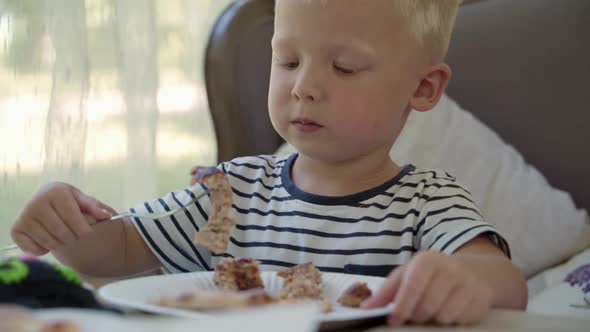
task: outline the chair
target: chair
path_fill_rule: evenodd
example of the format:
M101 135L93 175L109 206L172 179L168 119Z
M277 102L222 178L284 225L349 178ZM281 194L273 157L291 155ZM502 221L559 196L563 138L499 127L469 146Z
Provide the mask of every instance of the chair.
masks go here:
M274 0L239 0L234 2L222 13L213 27L205 57L205 80L208 99L217 139L218 151L218 159L223 162L239 156L273 153L283 140L273 129L267 111L267 100L270 72L271 54L272 54L270 42L273 31L273 18Z
M459 13L451 47L447 60L454 70L454 76L447 93L518 149L528 161L539 169L553 185L571 193L579 206L590 210L590 189L587 178L590 162L589 144L590 140L587 81L590 76L590 45L587 41L587 33L590 29L590 0L557 1L553 0L478 0L465 2ZM271 126L267 113L267 95L271 55L270 42L273 26L273 0L239 0L228 7L219 18L213 29L205 58L206 87L219 147L219 160L226 160L243 155L272 153L283 142Z

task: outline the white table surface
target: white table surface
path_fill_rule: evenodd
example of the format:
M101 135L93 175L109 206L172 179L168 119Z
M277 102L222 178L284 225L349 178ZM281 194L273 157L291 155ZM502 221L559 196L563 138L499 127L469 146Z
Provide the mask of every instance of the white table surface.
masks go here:
M292 311L269 309L267 313L252 313L227 316L220 320L204 321L138 314L132 314L124 316L115 315L98 312L72 309L53 309L36 311L37 316L47 320L57 320L64 319L73 320L81 326L84 332L114 331L143 332L155 331L196 332L202 331L233 332L243 330L251 330L247 327L259 326L254 330L262 332L313 332L318 330L317 325L308 321L304 317L309 317L313 314L305 308L299 308L297 314ZM356 326L344 326L328 331L335 332L366 332L411 331L415 332L468 331L484 332L495 331L541 331L586 332L590 331L590 320L527 313L523 312L502 310L494 310L480 323L474 326L464 327L406 326L392 328L385 326L362 327Z
M386 327L379 327L367 329L364 331L377 332L384 332L392 330L399 331L427 332L452 331L475 331L479 332L498 331L551 331L555 332L559 331L568 332L590 332L590 309L588 315L588 320L561 316L543 315L518 311L500 310L493 310L482 322L475 326L465 327L450 327L446 328L423 326L410 326L400 327L393 329Z

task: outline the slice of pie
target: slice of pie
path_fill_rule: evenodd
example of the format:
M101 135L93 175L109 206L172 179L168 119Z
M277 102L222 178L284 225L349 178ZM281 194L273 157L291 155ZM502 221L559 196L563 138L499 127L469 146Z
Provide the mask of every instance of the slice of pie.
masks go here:
M196 233L193 240L197 244L204 245L214 253L220 254L226 250L230 240L230 233L236 221L229 215L232 205L232 189L226 174L215 167L194 167L191 171L191 184L200 183L206 185L210 193L211 205L211 213L208 219L206 226Z
M248 258L235 259L231 258L222 261L216 265L213 280L216 285L221 289L227 291L241 291L253 289L263 289L264 285L260 275L259 264L261 263L257 260Z
M338 302L344 306L351 307L359 307L362 302L367 299L372 295L372 292L365 282L356 282L345 290L338 300Z
M226 310L260 306L269 304L276 303L276 299L265 292L247 292L219 291L201 291L199 292L186 293L178 296L162 298L155 302L156 305L167 307L171 307L197 311Z
M75 323L70 321L57 321L59 322L55 322L47 323L41 330L41 332L81 332L81 330L79 326Z
M279 298L283 300L296 299L322 299L322 275L319 269L316 268L313 263L309 262L298 265L277 273L278 276L283 278L284 280L283 286L279 294Z
M80 332L81 330L79 326L74 322L66 320L50 321L46 321L38 317L31 311L23 307L8 305L0 305L0 331L21 332Z

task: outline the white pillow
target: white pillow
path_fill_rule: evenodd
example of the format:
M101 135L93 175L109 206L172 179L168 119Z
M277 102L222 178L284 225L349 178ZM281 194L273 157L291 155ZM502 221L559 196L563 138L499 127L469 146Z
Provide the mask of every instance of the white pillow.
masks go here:
M529 282L529 301L527 309L528 312L543 314L553 314L590 319L590 304L587 309L579 306L587 305L586 301L590 301L590 249L588 249L575 256L567 262L558 266L547 270L532 278ZM542 284L543 291L537 292L531 290L531 283L536 288L538 284ZM575 281L575 285L571 284Z
M445 170L457 178L472 194L488 222L496 227L506 238L510 245L514 262L529 277L541 270L562 262L590 245L590 219L585 211L576 208L569 194L551 187L543 176L533 167L527 164L516 150L502 141L497 134L445 95L433 111L424 113L411 112L406 125L391 151L392 158L399 164L411 163L419 167ZM293 147L283 146L276 153L281 154L292 152Z

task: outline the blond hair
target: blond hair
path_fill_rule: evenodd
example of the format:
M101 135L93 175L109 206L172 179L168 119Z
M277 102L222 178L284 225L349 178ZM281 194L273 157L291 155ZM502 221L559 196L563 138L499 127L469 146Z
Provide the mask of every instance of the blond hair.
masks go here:
M462 0L391 0L395 5L398 12L417 41L420 45L430 52L434 60L439 61L443 60L446 55L448 49L453 28L459 5L461 4Z

